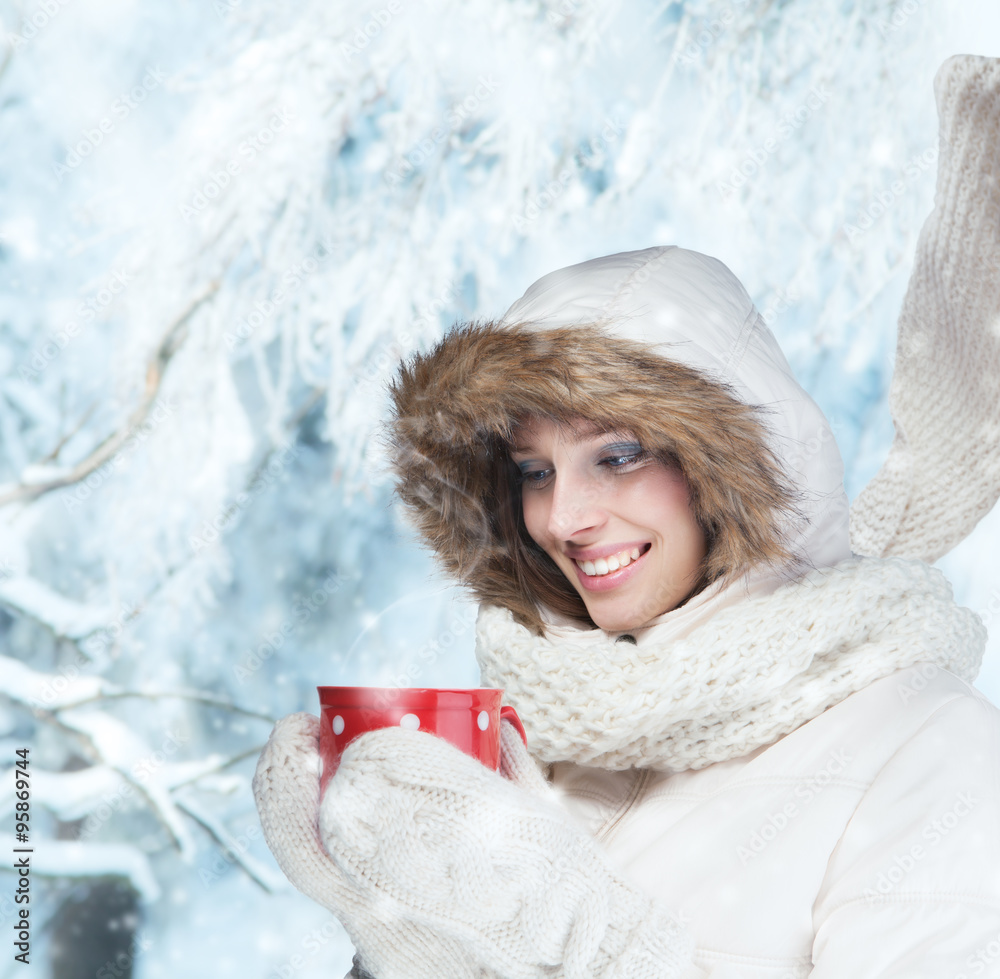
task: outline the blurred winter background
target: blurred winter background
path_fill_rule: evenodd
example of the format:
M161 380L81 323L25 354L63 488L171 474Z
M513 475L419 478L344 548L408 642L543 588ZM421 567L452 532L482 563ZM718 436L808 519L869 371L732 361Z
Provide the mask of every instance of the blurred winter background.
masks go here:
M455 319L498 314L543 272L605 253L674 242L719 256L744 280L803 381L835 424L852 498L880 466L892 436L887 400L896 320L920 226L932 206L937 153L932 74L950 53L1000 54L1000 17L994 0L753 0L619 3L600 0L378 0L363 6L343 1L204 0L142 5L134 0L0 0L0 766L13 765L15 747L32 748L32 965L11 962L13 874L0 872L0 913L6 937L0 976L326 978L346 972L352 951L338 923L285 884L262 840L249 786L256 757L276 717L316 706L317 683L476 685L470 606L437 575L394 509L378 441L384 381L401 355L428 345ZM979 687L1000 702L1000 515L994 513L943 562L961 602L982 613L993 634ZM13 779L0 784L0 850L12 852Z

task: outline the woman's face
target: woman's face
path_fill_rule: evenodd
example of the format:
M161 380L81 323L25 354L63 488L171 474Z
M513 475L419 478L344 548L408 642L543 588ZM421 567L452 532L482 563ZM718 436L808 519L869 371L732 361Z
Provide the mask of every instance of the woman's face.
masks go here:
M523 516L529 536L550 556L579 593L593 621L603 630L616 633L638 628L656 616L678 606L694 588L707 547L704 533L691 510L689 485L683 474L648 456L627 433L602 433L583 419L571 426L532 416L516 429L511 456L521 471Z

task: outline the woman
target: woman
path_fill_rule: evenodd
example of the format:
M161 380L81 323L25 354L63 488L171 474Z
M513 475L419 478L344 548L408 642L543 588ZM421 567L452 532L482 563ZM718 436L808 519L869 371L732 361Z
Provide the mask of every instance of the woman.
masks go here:
M402 976L884 979L1000 975L1000 712L973 688L986 637L980 618L954 604L946 579L927 565L968 533L999 493L1000 274L1000 60L959 56L944 64L935 81L943 135L937 205L920 239L913 281L904 303L892 400L898 435L887 465L854 505L852 554L841 461L827 421L799 385L739 281L715 259L677 248L655 248L597 259L544 276L496 323L467 324L403 368L394 386L393 434L400 495L447 570L480 598L476 648L484 685L501 687L524 721L530 751L504 725L500 776L438 739L401 728L367 734L349 746L317 817L316 722L302 714L280 721L261 759L254 787L268 844L292 882L338 915L359 948L356 975Z

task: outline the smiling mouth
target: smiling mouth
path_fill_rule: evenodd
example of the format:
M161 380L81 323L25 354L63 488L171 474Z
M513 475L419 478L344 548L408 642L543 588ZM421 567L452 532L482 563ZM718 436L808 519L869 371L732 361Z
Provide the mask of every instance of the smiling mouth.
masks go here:
M601 577L621 569L645 555L651 547L651 543L647 543L641 547L637 547L591 561L584 561L574 560L574 562L581 571L589 577Z

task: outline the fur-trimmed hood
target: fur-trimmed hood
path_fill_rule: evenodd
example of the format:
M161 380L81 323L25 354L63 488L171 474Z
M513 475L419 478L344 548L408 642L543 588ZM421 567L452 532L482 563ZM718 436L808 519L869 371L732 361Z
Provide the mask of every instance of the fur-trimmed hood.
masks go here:
M520 417L533 412L567 420L575 415L634 434L641 445L677 458L692 488L692 505L712 534L710 578L753 571L745 558L749 552L769 562L790 551L806 567L825 567L848 557L848 510L841 459L826 418L794 378L776 342L739 281L721 262L699 253L670 246L604 256L541 277L498 321L458 325L430 351L405 362L392 386L394 407L391 435L399 495L446 570L485 603L508 608L524 625L552 619L536 607L515 574L498 528L496 479L512 428ZM772 566L765 576L776 585L789 574Z

